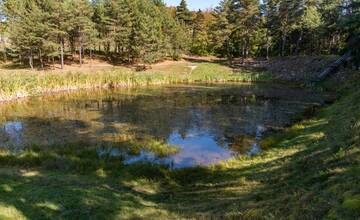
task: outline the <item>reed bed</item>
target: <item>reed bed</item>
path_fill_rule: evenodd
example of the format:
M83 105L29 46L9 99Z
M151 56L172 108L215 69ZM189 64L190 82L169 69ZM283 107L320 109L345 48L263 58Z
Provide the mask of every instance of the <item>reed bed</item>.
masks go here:
M137 87L155 85L187 83L205 83L228 82L249 82L266 81L272 78L266 73L243 71L245 72L235 72L229 68L218 64L201 63L197 64L197 68L193 71L189 70L187 73L165 72L167 71L155 72L149 71L137 72L127 68L115 68L91 72L92 71L74 71L54 72L48 71L44 72L24 70L9 70L3 71L0 75L0 101L7 101L25 97L48 93L83 89L129 87Z

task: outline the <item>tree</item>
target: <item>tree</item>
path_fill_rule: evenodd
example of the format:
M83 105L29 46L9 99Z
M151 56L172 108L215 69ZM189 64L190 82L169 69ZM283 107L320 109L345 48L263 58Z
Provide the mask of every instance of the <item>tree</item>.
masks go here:
M24 57L28 57L30 67L34 69L34 56L37 55L42 68L44 66L43 61L44 51L51 49L53 43L51 40L51 30L49 22L50 18L49 12L50 1L29 1L9 0L4 3L6 15L10 26L9 31L13 52L19 56L21 61Z
M107 40L108 35L109 31L108 30L109 18L107 15L105 0L92 0L93 14L91 19L95 26L95 28L97 32L97 37L96 35L97 40L98 52L102 51L101 50L101 46L104 45Z
M233 28L233 24L231 24L229 20L230 8L230 0L223 0L218 4L220 5L216 7L213 12L214 20L210 26L210 31L211 45L212 51L222 56L226 56L230 57L231 50L230 41L230 36L232 32Z
M342 0L324 0L320 3L319 10L321 15L322 25L319 29L321 36L324 40L323 41L323 51L329 54L336 53L338 52L340 43L339 41L341 38L341 31L339 25L338 25L341 20L342 14L341 3L342 5Z
M233 23L234 27L231 34L231 40L239 47L239 51L243 57L247 57L252 50L252 48L255 42L256 32L258 31L260 22L260 17L259 2L256 0L232 0L230 4L230 11L229 18L231 23Z
M178 20L186 25L191 25L192 19L192 15L188 8L186 0L181 0L180 4L176 8L176 17Z
M314 41L315 43L315 36L319 27L321 26L321 15L318 9L319 7L317 0L308 0L301 4L301 1L299 4L295 5L297 13L293 14L297 17L294 20L296 21L293 27L293 32L295 32L297 36L296 44L295 49L295 54L298 55L300 51L300 47L305 33L309 40L310 46L310 53L313 53L315 46Z
M200 9L196 14L196 16L193 22L193 28L192 45L191 52L197 55L205 55L209 52L208 47L209 41L207 31L207 27L205 23L205 17L202 11Z
M93 45L94 39L96 36L96 30L94 24L91 19L93 14L92 8L90 2L86 0L79 0L75 1L71 0L65 0L64 4L64 9L67 13L67 19L64 23L69 39L70 44L72 53L75 53L76 49L74 48L78 47L79 57L79 63L81 67L83 60L84 48L88 46Z
M343 24L343 31L347 32L348 38L348 47L352 50L353 60L353 61L357 68L359 68L360 64L360 1L358 0L353 0L345 7L346 11L346 16L342 19L344 19L342 23Z
M163 33L162 48L166 49L164 56L170 56L172 59L177 60L181 58L182 53L188 51L189 39L186 33L186 28L185 24L180 23L179 21L173 18L172 13L165 5L161 4L157 4L159 11L161 15L161 20Z
M53 33L53 40L51 40L55 43L53 45L55 49L50 53L48 55L53 61L54 63L54 58L60 56L59 60L60 60L61 69L64 69L64 65L65 43L65 39L67 38L66 25L65 20L66 22L66 15L64 5L65 7L64 2L63 0L58 0L60 1L51 1L51 6L49 11L50 15L51 32Z
M5 16L2 3L4 2L0 1L0 47L3 54L2 59L2 60L6 61L7 59L6 47L5 38L6 28L7 30L6 16Z

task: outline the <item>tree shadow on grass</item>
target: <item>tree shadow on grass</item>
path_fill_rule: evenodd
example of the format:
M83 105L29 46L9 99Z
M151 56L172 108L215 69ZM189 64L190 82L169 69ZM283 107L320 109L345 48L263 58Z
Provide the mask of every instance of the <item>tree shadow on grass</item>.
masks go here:
M93 136L81 131L89 126L86 122L76 120L48 119L30 117L21 119L25 124L32 122L39 124L49 131L51 140L51 133L71 132L74 140L86 140L90 142L77 142L60 145L29 145L22 153L14 154L3 149L0 153L0 211L7 212L10 206L14 213L8 218L45 219L125 219L139 216L147 217L163 215L169 216L172 214L158 208L156 203L149 199L155 189L148 189L141 187L137 190L132 189L132 185L147 179L155 180L164 178L165 168L158 166L137 164L130 166L123 165L121 158L103 157L98 154L98 145L91 145L95 141ZM100 144L105 146L128 147L129 143L104 141Z
M105 219L130 218L134 217L138 209L138 215L150 216L154 213L161 214L155 204L147 200L147 195L135 191L121 184L115 184L116 181L88 176L74 175L58 173L40 173L36 176L27 177L25 172L23 175L1 175L0 185L3 190L0 190L1 197L0 204L13 207L18 211L20 215L28 219Z
M169 207L173 210L179 211L179 208L190 216L194 215L200 218L273 219L322 219L328 217L332 217L336 219L355 219L358 214L354 206L345 207L347 200L353 202L348 204L354 204L360 192L358 186L360 178L356 173L359 169L360 149L354 146L347 149L347 154L327 139L334 135L329 127L336 126L340 123L328 117L330 125L323 121L311 123L304 128L300 128L295 131L289 131L278 141L278 147L250 160L237 161L234 165L230 165L209 170L205 169L201 173L180 171L176 176L184 187L181 191L175 193L171 198L175 198Z
M299 219L324 218L331 210L340 208L341 194L353 187L360 178L353 175L355 170L349 167L352 161L341 160L332 152L332 148L327 146L325 126L324 122L315 122L287 134L286 138L276 143L278 147L254 158L240 159L226 165L207 168L195 168L172 171L164 167L148 164L123 165L119 159L99 158L91 147L76 145L60 148L35 148L31 153L20 156L0 154L0 165L5 168L0 170L0 210L11 206L23 217L29 219L126 219L193 218L202 219L215 218L258 219L282 217ZM359 151L351 151L349 158L359 157ZM325 132L325 137L318 134ZM333 186L340 187L334 191Z

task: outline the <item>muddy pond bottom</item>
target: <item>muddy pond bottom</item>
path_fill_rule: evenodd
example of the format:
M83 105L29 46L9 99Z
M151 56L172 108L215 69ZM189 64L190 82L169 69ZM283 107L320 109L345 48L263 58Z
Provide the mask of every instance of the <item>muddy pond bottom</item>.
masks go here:
M182 168L215 164L221 161L230 159L238 155L255 155L261 151L261 141L269 131L280 129L291 124L323 103L324 95L295 88L290 88L278 85L264 85L233 84L229 85L182 85L141 89L83 91L40 97L36 97L0 105L0 148L10 151L15 154L28 150L44 151L56 154L64 148L77 154L82 150L95 153L99 159L109 157L121 160L124 164L143 163L151 163L164 165L173 168Z

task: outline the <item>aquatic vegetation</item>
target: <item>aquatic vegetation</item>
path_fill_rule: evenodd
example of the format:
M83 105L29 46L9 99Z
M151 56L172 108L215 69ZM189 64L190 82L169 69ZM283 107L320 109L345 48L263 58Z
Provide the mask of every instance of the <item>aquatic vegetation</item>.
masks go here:
M140 146L146 146L143 148L147 150L150 152L155 152L156 155L160 157L165 157L175 153L179 152L179 147L165 143L162 141L151 139L146 139L142 141L144 143Z
M0 101L8 100L45 93L83 89L105 88L126 87L137 87L153 85L184 83L192 83L196 82L200 83L221 82L251 82L269 80L272 78L266 73L236 72L219 64L214 64L200 63L195 71L190 74L183 74L171 72L171 67L168 71L150 72L136 72L130 69L124 68L116 68L105 70L90 72L79 72L75 71L63 72L42 72L18 70L13 70L3 71L0 75Z

